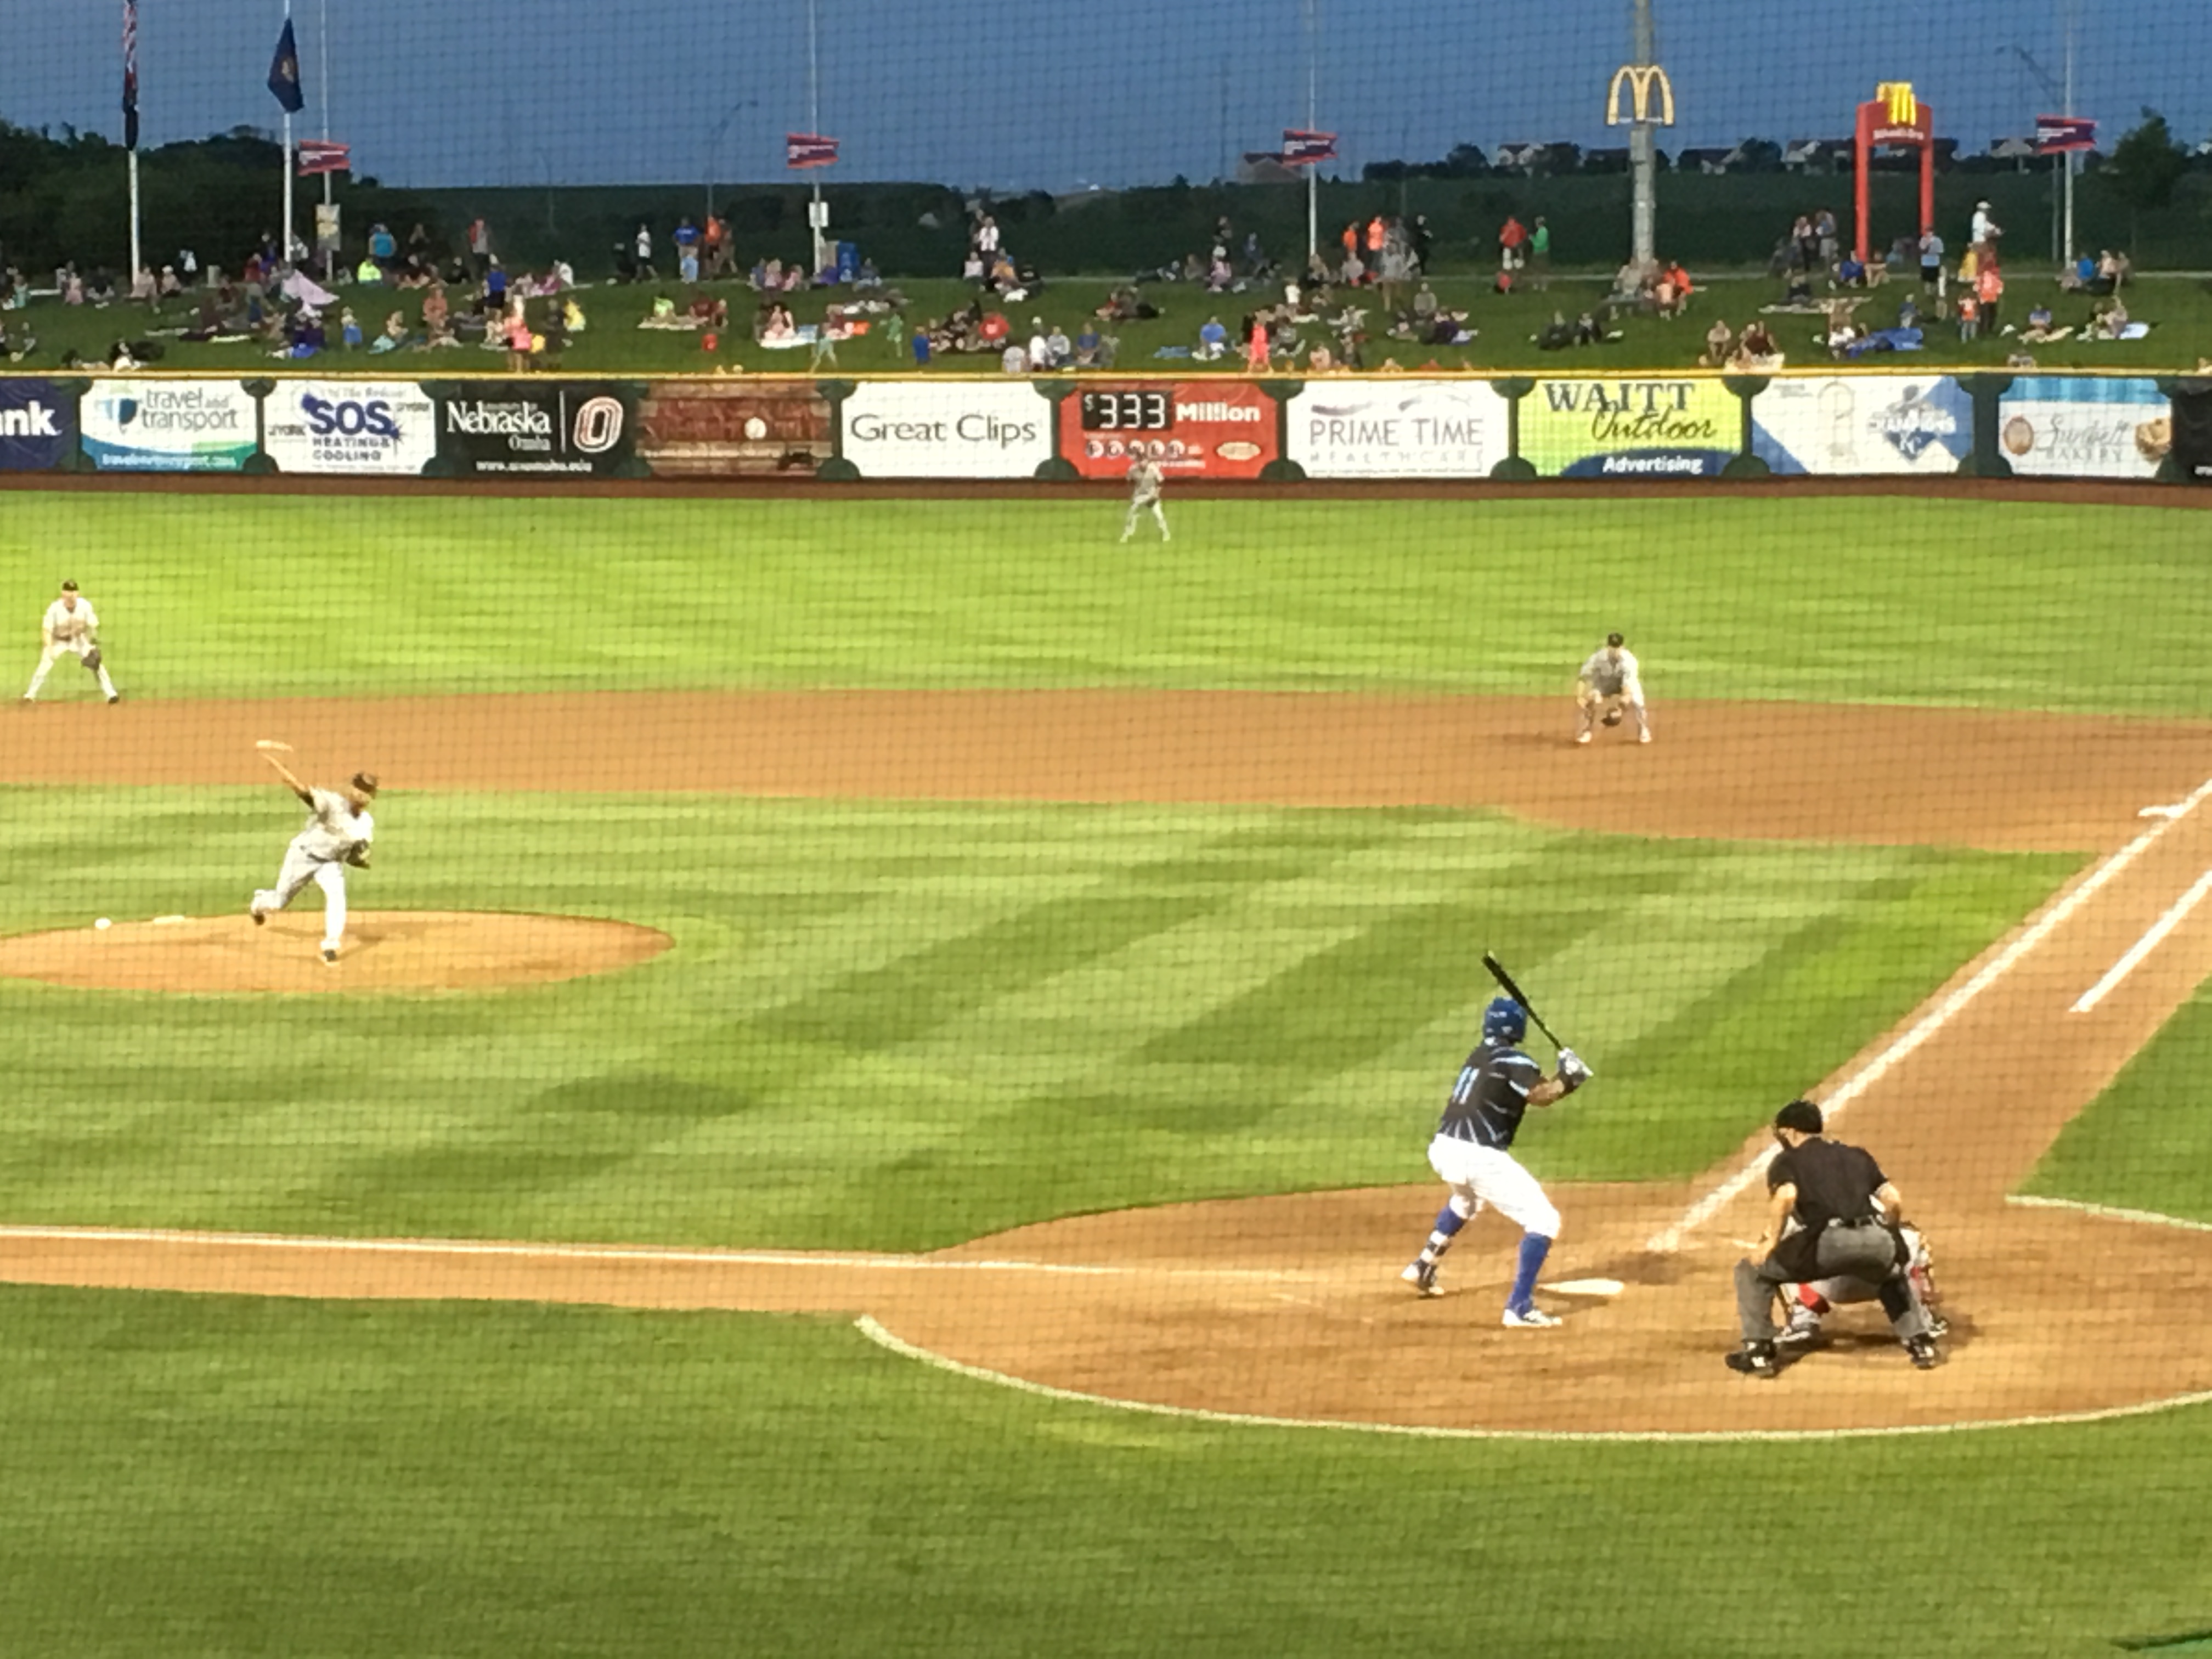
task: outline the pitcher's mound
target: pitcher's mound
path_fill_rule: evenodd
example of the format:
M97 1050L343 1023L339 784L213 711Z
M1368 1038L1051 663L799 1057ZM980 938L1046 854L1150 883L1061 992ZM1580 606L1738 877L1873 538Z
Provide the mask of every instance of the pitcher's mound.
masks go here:
M251 992L308 994L477 989L558 981L629 967L656 957L673 942L659 930L606 920L526 915L404 911L353 913L337 963L322 962L320 907L275 915L258 928L244 914L219 917L166 917L155 921L118 921L105 931L85 927L0 939L0 975L76 987L192 994Z

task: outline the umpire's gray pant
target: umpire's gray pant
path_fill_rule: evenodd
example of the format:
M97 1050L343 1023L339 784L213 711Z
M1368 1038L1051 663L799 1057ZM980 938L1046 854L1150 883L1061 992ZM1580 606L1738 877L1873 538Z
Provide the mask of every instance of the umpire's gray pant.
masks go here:
M1899 1339L1905 1341L1926 1334L1927 1325L1898 1262L1898 1237L1878 1221L1828 1227L1812 1241L1809 1252L1793 1238L1793 1263L1783 1265L1778 1249L1762 1261L1739 1261L1734 1273L1741 1334L1745 1342L1772 1342L1778 1333L1772 1315L1778 1285L1815 1277L1849 1276L1873 1285ZM1818 1272L1803 1271L1808 1255Z

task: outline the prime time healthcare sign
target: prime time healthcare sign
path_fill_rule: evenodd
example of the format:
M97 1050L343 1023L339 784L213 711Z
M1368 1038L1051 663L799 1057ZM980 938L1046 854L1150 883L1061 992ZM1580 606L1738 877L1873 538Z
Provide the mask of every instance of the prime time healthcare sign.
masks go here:
M940 383L868 382L858 386L841 405L840 454L865 477L1028 478L1053 457L1053 406L1028 383L949 381Z
M1741 450L1741 402L1718 378L1590 377L1540 380L1519 404L1519 452L1540 476L1627 479L1716 477Z
M1288 410L1288 458L1315 478L1484 478L1508 453L1510 404L1486 381L1395 380L1322 380L1308 383L1290 399Z

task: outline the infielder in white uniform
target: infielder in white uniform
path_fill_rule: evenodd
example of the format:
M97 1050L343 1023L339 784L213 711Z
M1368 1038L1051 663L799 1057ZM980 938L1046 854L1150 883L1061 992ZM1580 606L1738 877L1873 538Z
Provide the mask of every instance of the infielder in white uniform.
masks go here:
M1133 457L1127 472L1132 493L1121 540L1125 543L1130 539L1144 509L1149 507L1164 543L1171 539L1162 505L1163 473L1158 460L1141 450Z
M374 825L368 807L377 791L377 779L365 772L355 774L343 792L309 787L272 754L264 750L264 755L285 784L311 810L308 823L290 842L273 889L254 893L249 912L257 927L264 924L268 912L283 909L311 882L324 890L326 922L320 951L325 963L335 963L348 919L344 867L368 868Z
M89 601L82 596L75 581L64 580L58 598L46 610L42 623L42 652L40 663L22 698L33 702L57 659L64 653L77 656L94 676L108 703L118 702L120 695L104 663L97 640L98 619Z
M1620 725L1625 710L1634 714L1638 743L1648 744L1652 740L1638 659L1625 646L1622 634L1609 633L1606 644L1586 659L1578 672L1576 694L1580 720L1575 742L1584 745L1592 741L1594 722L1601 719L1607 727Z

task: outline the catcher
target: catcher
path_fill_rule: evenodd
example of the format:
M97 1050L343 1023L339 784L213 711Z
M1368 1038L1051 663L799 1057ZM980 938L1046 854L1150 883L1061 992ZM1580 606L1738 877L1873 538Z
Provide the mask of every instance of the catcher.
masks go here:
M261 752L286 786L311 810L308 822L289 844L273 889L254 892L248 912L256 926L264 925L268 912L283 909L311 882L323 889L326 918L320 953L325 964L336 963L347 920L345 866L368 869L374 823L368 808L378 790L377 779L368 772L356 772L343 792L308 787L266 747Z
M1876 1302L1880 1286L1869 1280L1847 1276L1836 1276L1778 1287L1789 1316L1776 1341L1784 1348L1808 1347L1820 1341L1824 1318L1837 1306ZM1932 1256L1923 1232L1911 1223L1899 1221L1893 1230L1898 1240L1898 1260L1904 1268L1905 1288L1922 1315L1930 1337L1942 1339L1950 1328L1940 1311L1941 1299L1932 1278Z
M1638 659L1625 646L1623 635L1618 631L1608 634L1606 643L1585 660L1578 672L1576 694L1579 717L1576 743L1585 745L1592 741L1594 721L1612 728L1620 725L1626 713L1633 713L1638 743L1650 744L1651 734Z

